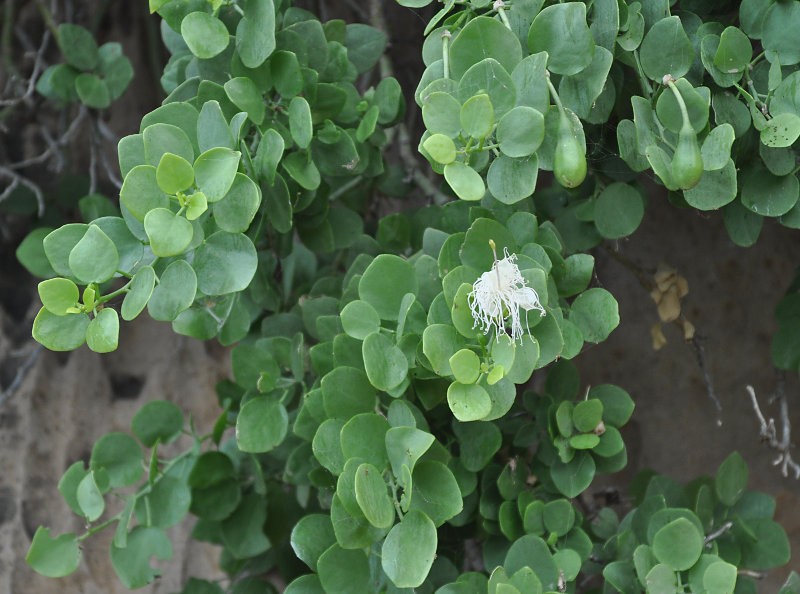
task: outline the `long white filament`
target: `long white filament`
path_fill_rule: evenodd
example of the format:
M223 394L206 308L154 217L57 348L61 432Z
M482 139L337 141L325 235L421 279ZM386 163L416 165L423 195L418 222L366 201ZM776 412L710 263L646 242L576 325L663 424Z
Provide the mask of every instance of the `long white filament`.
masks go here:
M526 321L528 311L535 309L539 311L541 316L547 315L535 290L528 286L515 262L517 258L515 254L510 254L504 249L504 258L498 261L496 256L491 270L483 273L473 285L473 289L468 297L468 303L475 323L473 327L479 327L486 335L493 327L498 340L501 333L506 334L506 318L510 317L511 337L513 341L521 341L524 334L520 314L520 306L526 311ZM489 243L494 251L494 242Z

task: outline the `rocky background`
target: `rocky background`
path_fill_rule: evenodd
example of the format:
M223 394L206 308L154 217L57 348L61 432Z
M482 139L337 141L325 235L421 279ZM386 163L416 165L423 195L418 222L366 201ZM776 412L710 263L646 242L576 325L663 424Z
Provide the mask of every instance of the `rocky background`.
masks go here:
M648 467L684 482L702 474L712 474L729 453L738 449L750 467L750 486L777 497L777 519L788 532L794 551L800 551L800 481L782 475L772 463L778 454L759 441L759 426L744 386L753 385L766 417L779 417L777 402L768 403L779 384L786 391L792 424L800 432L800 383L794 373L780 379L771 365L770 342L776 328L772 312L793 278L800 259L800 235L776 225L766 224L755 247L736 248L727 237L720 214L675 209L660 189L652 185L646 218L632 238L595 250L597 281L619 300L622 323L603 346L588 349L576 359L585 386L611 382L628 389L638 406L624 434L629 454L629 467L617 475L599 478L590 490L599 497L610 494L625 503L625 489L637 471ZM190 415L201 432L210 429L219 412L213 385L229 373L227 352L214 342L204 343L174 334L169 326L144 318L123 326L119 352L98 356L84 347L73 353L60 354L37 350L29 331L38 306L34 282L15 261L14 248L36 219L3 211L0 205L0 393L8 397L0 402L0 591L16 594L77 593L92 594L124 592L108 561L109 532L86 540L82 565L74 575L56 581L40 577L27 567L23 559L37 525L47 525L56 533L82 529L55 488L62 473L73 461L88 460L93 442L109 431L129 431L130 419L143 404L154 399L169 399ZM87 24L99 13L97 26L99 41L120 40L137 73L127 93L101 117L119 137L138 130L139 117L159 104L158 71L165 58L158 39L157 19L148 16L145 3L75 2L57 3L73 22ZM140 592L151 594L177 593L188 576L213 577L218 575L214 548L189 542L190 524L170 530L175 553L160 579ZM390 51L397 77L406 89L412 89L421 70L420 50L424 16L383 1L392 35ZM696 327L697 343L685 342L680 328L664 323L665 346L655 351L651 330L660 321L648 285L661 264L685 278L690 292L680 300L681 313ZM0 112L0 164L40 152L35 120ZM308 2L322 17L364 21L369 15L351 0ZM7 0L18 12L16 21L31 40L42 34L35 3ZM86 172L86 157L80 134L68 148L65 171ZM759 586L759 592L775 592L790 568L773 571ZM32 171L45 189L52 189L53 172L45 167ZM42 99L34 97L17 115L34 114ZM419 119L414 102L409 100L409 126ZM709 382L722 410L709 397ZM113 187L101 188L113 197Z

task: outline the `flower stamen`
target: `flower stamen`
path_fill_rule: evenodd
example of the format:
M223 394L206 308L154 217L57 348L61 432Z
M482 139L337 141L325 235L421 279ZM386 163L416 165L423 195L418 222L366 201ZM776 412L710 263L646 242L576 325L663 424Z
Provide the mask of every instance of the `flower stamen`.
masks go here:
M475 323L473 328L478 327L486 334L494 327L497 341L501 333L506 334L506 318L510 316L511 336L513 341L521 341L524 334L519 310L520 306L526 311L526 328L528 327L527 312L533 309L538 310L543 317L546 313L535 290L528 286L516 263L517 256L513 254L509 255L507 248L504 249L504 258L498 261L495 242L490 239L489 244L494 256L492 270L485 272L476 280L468 297L468 302Z

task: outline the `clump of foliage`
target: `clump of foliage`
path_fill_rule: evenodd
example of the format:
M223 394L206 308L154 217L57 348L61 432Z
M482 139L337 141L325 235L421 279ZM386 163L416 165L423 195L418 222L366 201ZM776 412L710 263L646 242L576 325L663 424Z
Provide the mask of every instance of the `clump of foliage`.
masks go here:
M406 107L400 85L392 76L373 77L387 37L371 25L327 21L281 0L213 1L150 0L171 56L161 80L168 97L118 144L122 183L118 213L60 227L27 247L44 255L55 273L38 286L43 306L33 325L33 337L53 351L88 347L101 354L118 348L119 318L132 321L144 311L182 334L231 346L233 378L216 386L222 413L209 434L199 434L174 404L151 401L132 419L131 434L108 433L95 444L88 466L76 461L58 483L65 500L89 525L81 536L38 529L26 559L35 570L50 577L68 575L80 564L80 541L114 525L111 562L127 588L143 587L157 576L148 559L172 556L166 530L190 514L199 518L192 536L219 546L231 593L270 592L273 587L254 576L278 571L292 593L415 592L502 594L553 592L755 592L755 582L741 570L764 571L789 562L787 534L772 519L775 501L747 488L748 467L732 453L715 473L683 486L668 477L642 473L632 488L633 508L620 517L613 507L583 508L579 500L597 474L617 472L627 463L620 430L633 413L633 400L621 387L600 384L581 394L575 359L586 344L602 343L620 322L616 300L607 290L592 285L595 245L634 233L648 202L637 174L651 170L679 207L723 211L726 229L739 246L755 243L766 216L800 227L796 155L800 124L800 52L794 35L800 24L800 1L724 3L684 2L673 13L668 2L446 1L428 24L422 54L426 67L413 96L426 128L418 149L446 182L430 205L371 220L368 207L374 191L403 198L410 190L406 172L388 156ZM783 302L773 355L779 369L798 369L796 293ZM85 63L74 80L78 95L89 107L101 107L96 63ZM166 460L159 448L189 433L191 447ZM218 584L192 579L183 594L224 592ZM467 540L480 543L480 559L464 571ZM103 516L112 493L126 502L121 512ZM540 394L525 388L534 373L547 374ZM552 171L553 187L536 188L540 170ZM424 7L432 0L397 0L406 7ZM53 72L41 91L59 88ZM782 591L797 591L795 573Z

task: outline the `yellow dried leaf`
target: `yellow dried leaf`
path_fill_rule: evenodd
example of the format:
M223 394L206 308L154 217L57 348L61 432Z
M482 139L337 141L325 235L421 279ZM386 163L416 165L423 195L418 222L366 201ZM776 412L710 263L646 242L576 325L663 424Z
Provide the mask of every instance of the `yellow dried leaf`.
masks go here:
M693 324L686 319L684 317L681 321L683 331L684 339L688 341L693 340L695 333L695 328Z
M650 330L652 341L652 345L654 350L658 350L662 348L667 342L667 341L663 333L662 327L660 323L657 323L652 326Z
M669 322L673 321L679 317L681 310L677 287L673 285L667 291L663 293L662 298L658 304L657 308L659 316L662 322Z

